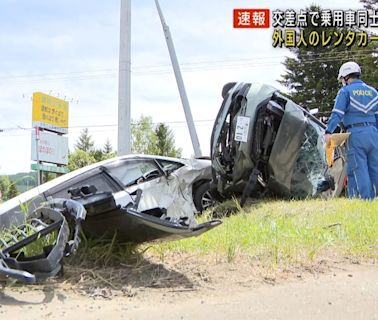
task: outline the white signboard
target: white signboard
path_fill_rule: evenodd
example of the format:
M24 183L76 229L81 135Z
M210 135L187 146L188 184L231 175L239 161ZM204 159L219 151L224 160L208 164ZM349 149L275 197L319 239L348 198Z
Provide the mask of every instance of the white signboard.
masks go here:
M32 160L36 161L47 162L57 164L68 164L68 137L59 135L45 131L39 131L38 150L38 158L37 160L36 145L36 134L33 130L32 137L31 150L31 154Z
M237 117L237 121L235 133L235 141L243 142L247 142L249 130L250 119L249 117L239 116Z

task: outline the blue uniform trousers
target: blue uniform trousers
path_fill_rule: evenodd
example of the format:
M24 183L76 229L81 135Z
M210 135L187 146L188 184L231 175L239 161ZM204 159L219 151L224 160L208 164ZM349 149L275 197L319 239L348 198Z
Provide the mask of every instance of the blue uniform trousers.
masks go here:
M347 130L351 133L348 141L347 156L348 195L350 198L357 197L364 199L372 199L378 195L378 129L374 126L367 126L363 127L354 127Z

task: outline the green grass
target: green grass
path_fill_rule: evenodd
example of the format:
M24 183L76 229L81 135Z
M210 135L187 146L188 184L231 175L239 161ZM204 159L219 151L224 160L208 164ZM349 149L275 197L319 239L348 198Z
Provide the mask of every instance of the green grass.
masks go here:
M197 273L197 267L205 264L234 263L242 268L246 266L264 278L274 279L276 271L296 269L316 270L320 260L341 262L347 257L353 261L373 261L378 259L378 202L368 202L341 198L330 200L284 201L270 200L256 203L243 209L239 207L237 201L228 201L216 209L233 215L223 218L222 225L198 237L158 244L147 243L136 246L109 241L83 239L76 254L65 262L66 282L78 284L87 291L94 286L109 286L114 289L121 290L126 282L136 287L152 285L156 279L165 280L173 267L183 274ZM205 214L197 220L204 221L212 218Z
M268 200L240 208L236 201L230 201L218 207L217 212L235 212L231 216L222 218L222 225L198 237L158 244L145 244L137 246L116 243L115 241L95 241L83 239L79 247L79 251L71 258L69 263L77 266L94 267L100 268L118 266L131 258L136 265L148 255L153 255L164 264L167 258L178 253L199 256L215 256L217 260L222 261L232 262L241 257L251 259L264 266L270 267L307 265L320 259L342 259L346 257L353 259L374 261L378 259L378 201L351 200L340 198L331 200L286 201ZM198 220L204 221L212 218L206 214Z
M168 253L180 252L204 255L214 253L222 257L229 262L234 261L239 255L248 256L270 266L285 265L299 265L311 262L318 258L337 257L341 258L345 257L374 260L378 258L378 201L350 200L341 198L330 200L283 201L272 200L259 203L243 209L239 208L238 213L223 219L223 224L211 231L204 234L199 237L161 244L152 248L162 256Z
M31 236L36 233L36 229L29 220L28 215L30 204L33 200L34 201L39 198L43 199L40 195L25 203L20 203L20 208L23 213L24 217L23 225L15 225L8 228L0 229L0 238L4 241L9 245L13 245L17 242L21 241L27 236ZM15 252L14 253L18 256L22 254L26 257L30 257L38 255L43 253L43 248L50 246L55 244L58 236L58 232L56 230L44 236L39 235L36 240L23 247ZM3 249L3 245L0 241L0 249Z
M43 253L43 248L52 245L56 244L57 235L57 231L54 231L49 234L45 236L38 236L36 240L30 243L25 246L14 252L17 257L22 254L26 257L32 257ZM15 243L24 239L25 235L30 236L34 234L35 230L30 223L26 222L25 223L21 233L21 229L19 227L15 227L1 230L0 235L1 239L7 243L15 244ZM0 249L2 246L0 243Z
M112 241L98 239L100 240L87 239L82 233L78 251L74 255L70 257L70 264L89 267L109 267L123 263L131 257L134 259L138 259L139 255L143 254L143 250L137 248L136 244L126 243L119 243L115 241L115 236Z

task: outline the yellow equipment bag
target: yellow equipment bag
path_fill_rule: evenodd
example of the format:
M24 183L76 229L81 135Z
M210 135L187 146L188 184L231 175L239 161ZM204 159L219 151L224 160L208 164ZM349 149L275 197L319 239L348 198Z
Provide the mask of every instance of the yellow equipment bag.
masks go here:
M325 150L326 154L326 160L329 167L332 167L333 163L334 153L335 147L340 146L342 146L348 139L350 135L349 131L348 133L342 133L332 134L331 137L331 141L330 146L326 146Z

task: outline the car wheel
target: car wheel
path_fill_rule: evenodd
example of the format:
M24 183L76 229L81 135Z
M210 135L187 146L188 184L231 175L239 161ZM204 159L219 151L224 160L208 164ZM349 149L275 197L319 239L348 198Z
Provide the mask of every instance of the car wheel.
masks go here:
M193 198L194 203L197 210L202 213L204 211L210 207L214 205L215 202L213 197L210 192L210 182L205 182L197 187L194 191Z

